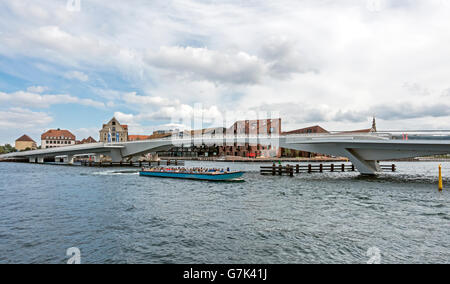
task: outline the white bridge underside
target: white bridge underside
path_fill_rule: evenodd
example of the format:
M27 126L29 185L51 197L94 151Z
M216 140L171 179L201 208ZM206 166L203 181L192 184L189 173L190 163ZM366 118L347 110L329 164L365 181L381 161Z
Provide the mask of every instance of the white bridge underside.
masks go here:
M66 156L69 163L73 162L73 157L79 155L107 155L115 162L139 157L145 154L168 150L173 147L189 147L193 145L199 146L204 145L209 146L236 145L271 145L274 149L279 147L290 149L348 158L355 166L361 174L373 175L381 170L378 161L444 154L450 153L450 141L434 140L393 140L382 138L376 135L367 135L341 136L331 135L311 136L305 135L303 136L288 136L228 137L193 137L181 139L168 139L150 140L119 143L100 143L77 145L64 147L13 153L0 155L0 159L17 158L28 158L32 161L42 162L44 158Z

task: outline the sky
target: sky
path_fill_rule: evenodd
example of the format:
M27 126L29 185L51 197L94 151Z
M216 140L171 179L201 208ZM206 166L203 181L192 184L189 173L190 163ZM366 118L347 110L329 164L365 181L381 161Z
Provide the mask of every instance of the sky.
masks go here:
M129 124L129 134L151 134L154 130L189 127L194 110L201 113L206 126L230 126L234 119L249 119L281 116L284 131L315 125L334 131L367 128L371 126L372 116L376 116L378 129L450 129L450 0L279 0L275 1L255 0L151 0L0 0L0 144L11 143L23 134L27 134L40 144L40 134L51 128L69 129L81 139L91 136L97 139L100 128L114 116L123 124Z

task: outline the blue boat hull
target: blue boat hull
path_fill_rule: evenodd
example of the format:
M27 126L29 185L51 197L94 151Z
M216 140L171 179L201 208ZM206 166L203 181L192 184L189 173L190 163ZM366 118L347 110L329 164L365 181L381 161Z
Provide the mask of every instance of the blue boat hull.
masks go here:
M201 174L179 173L161 172L157 172L139 171L140 176L168 178L189 179L193 180L216 181L227 181L239 179L243 176L244 172L237 172L218 174L212 175L214 174Z

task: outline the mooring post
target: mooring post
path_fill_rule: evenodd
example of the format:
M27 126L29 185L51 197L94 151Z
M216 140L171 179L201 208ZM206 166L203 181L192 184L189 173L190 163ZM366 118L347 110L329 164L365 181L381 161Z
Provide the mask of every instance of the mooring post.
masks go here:
M299 164L296 164L296 172L298 175L300 171Z
M354 172L355 171L355 167L352 163L352 171Z
M310 163L308 166L308 173L312 173L312 166Z
M438 188L440 192L443 190L443 186L442 173L442 167L443 166L439 165L439 181Z
M293 177L294 175L294 168L292 167L290 167L290 176Z
M275 167L276 167L275 163L273 163L272 168L272 174L274 177L275 173Z
M320 164L319 169L320 173L324 172L323 171L323 164Z
M330 166L331 172L334 172L334 164L331 164L331 168Z
M344 172L345 172L345 164L342 164L341 167L341 171Z
M282 176L282 166L280 163L279 168L279 175Z
M396 165L394 164L392 164L392 172L395 172L396 170Z

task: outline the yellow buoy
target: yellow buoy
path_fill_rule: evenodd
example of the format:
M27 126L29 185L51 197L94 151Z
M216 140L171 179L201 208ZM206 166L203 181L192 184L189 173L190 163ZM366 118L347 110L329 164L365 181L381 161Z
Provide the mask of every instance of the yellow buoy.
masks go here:
M442 172L442 167L443 166L439 165L439 186L438 184L439 191L442 191L443 189Z

